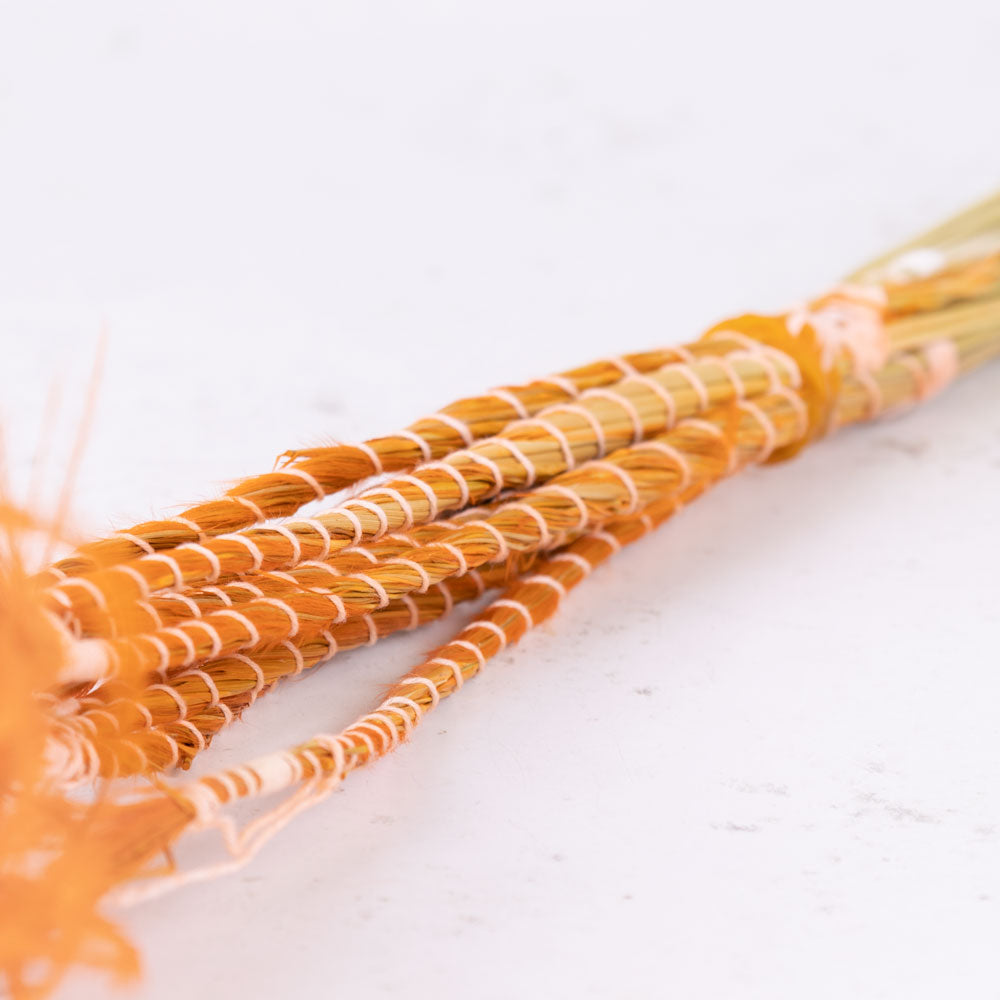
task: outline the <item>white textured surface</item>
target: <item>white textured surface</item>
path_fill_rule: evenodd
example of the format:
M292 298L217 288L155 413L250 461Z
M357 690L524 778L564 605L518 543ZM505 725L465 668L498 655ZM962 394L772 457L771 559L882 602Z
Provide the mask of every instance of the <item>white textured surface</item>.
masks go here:
M459 394L628 348L688 338L729 312L771 308L818 289L868 255L992 189L999 159L995 2L806 4L504 3L71 4L5 5L0 20L1 398L13 481L25 486L49 386L61 386L63 439L74 425L99 325L108 324L110 352L74 502L76 527L90 534L210 493L222 479L262 470L286 447L389 430ZM411 744L282 833L244 873L137 909L126 917L148 960L140 997L641 997L995 997L1000 868L997 569L1000 552L1000 369L992 368L911 417L829 441L796 461L725 486L581 587L560 616L438 711ZM348 722L451 625L350 656L263 701L209 756L224 763ZM104 997L103 983L77 975L62 997ZM65 473L59 448L47 457L49 495Z

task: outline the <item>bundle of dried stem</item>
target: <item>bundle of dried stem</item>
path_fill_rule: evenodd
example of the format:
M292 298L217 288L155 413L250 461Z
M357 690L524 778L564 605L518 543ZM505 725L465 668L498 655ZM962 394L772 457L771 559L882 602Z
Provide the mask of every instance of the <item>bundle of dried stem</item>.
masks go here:
M961 374L1000 354L1000 203L998 196L860 270L845 284L780 316L741 316L716 325L694 343L600 361L542 380L461 400L397 433L364 442L286 453L281 469L237 483L224 497L89 544L31 580L13 559L1 585L13 614L0 614L0 647L15 670L0 680L0 788L8 800L0 825L0 888L18 903L19 921L0 913L0 966L17 998L48 988L69 964L86 959L124 973L134 969L135 953L100 913L101 900L117 886L132 900L244 863L280 827L347 777L404 742L424 716L559 607L563 598L610 555L646 534L722 479L750 465L788 458L832 430L921 402ZM335 735L321 733L289 749L179 786L159 784L144 795L80 801L64 794L70 785L182 769L266 690L346 650L437 620L468 601L505 587L451 639L398 680L376 708ZM211 871L178 873L157 865L184 832L219 828L232 857ZM286 792L277 805L241 831L229 810L236 800ZM354 489L334 506L311 517L266 524L324 496ZM25 518L13 512L0 518L16 535Z
M607 358L521 386L508 386L452 403L397 433L358 443L289 451L282 456L286 463L276 471L243 479L219 499L195 505L170 519L139 523L108 538L85 544L75 554L55 564L48 573L48 580L133 559L145 553L168 549L253 525L274 517L288 516L309 502L350 487L371 476L406 470L496 433L515 420L527 418L554 403L574 400L584 391L612 384L625 377L654 370L672 360L686 357L677 347Z

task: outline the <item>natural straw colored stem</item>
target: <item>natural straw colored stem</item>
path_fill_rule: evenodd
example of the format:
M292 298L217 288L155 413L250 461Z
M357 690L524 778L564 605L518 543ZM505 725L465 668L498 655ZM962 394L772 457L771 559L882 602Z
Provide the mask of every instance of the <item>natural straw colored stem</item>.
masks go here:
M506 489L531 488L583 463L668 428L680 419L742 399L750 399L799 384L795 362L761 346L757 352L741 348L689 364L671 363L645 376L632 376L606 389L586 391L576 403L550 407L534 419L512 423L503 433L367 491L327 512L272 528L262 527L182 546L168 554L150 554L132 562L63 581L50 590L52 610L73 626L81 615L111 609L112 602L145 600L151 591L207 584L261 570L288 570L305 561L326 559L332 551L378 538L385 533L434 520L443 513L476 504Z
M894 312L912 312L914 303L924 310L992 290L1000 292L1000 272L996 269L1000 260L1000 194L995 194L935 227L893 248L855 271L847 280L855 283L888 285L890 306Z
M109 537L83 545L75 554L61 561L41 579L53 583L66 574L75 574L134 559L153 550L166 550L251 526L270 518L288 516L309 502L350 487L374 474L403 471L498 432L511 421L531 416L553 404L576 399L582 391L612 384L626 376L655 370L672 360L685 360L686 354L675 347L605 359L521 386L510 386L458 401L410 425L404 431L362 442L286 453L287 464L279 470L241 480L221 498L192 506L173 518L140 523Z
M973 340L996 351L1000 346L1000 297L991 297L954 305L934 313L918 314L894 321L890 326L893 342L900 350L912 350L943 338L954 341L961 354L970 355ZM968 367L968 361L962 367Z

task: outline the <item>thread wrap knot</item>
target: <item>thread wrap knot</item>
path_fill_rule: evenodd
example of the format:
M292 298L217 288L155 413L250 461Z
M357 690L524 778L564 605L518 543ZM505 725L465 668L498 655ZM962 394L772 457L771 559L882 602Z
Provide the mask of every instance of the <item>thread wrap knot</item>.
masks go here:
M806 434L792 444L779 448L768 458L768 462L787 460L830 430L844 373L866 379L883 366L888 356L888 339L884 322L886 297L880 286L844 286L780 316L748 314L729 319L709 329L701 339L705 342L733 332L781 352L798 370L801 380L797 390L807 408L808 424Z

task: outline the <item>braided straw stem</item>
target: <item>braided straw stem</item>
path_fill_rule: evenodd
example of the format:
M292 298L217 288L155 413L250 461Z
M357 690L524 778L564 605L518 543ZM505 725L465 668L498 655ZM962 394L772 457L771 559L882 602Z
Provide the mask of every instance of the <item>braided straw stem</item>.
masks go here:
M733 416L728 410L710 420L685 420L661 438L613 453L606 461L588 463L500 508L482 520L465 522L450 535L449 544L414 547L390 562L372 566L364 573L338 577L306 565L290 573L309 593L250 601L237 609L209 613L196 622L183 622L175 628L117 640L87 639L74 644L87 671L103 658L103 676L121 673L130 677L179 669L209 658L274 644L300 635L311 638L334 622L377 609L408 593L425 590L435 582L491 561L506 560L511 553L552 547L556 538L569 531L579 531L617 515L635 511L667 492L682 488L719 465L718 444ZM769 441L778 433L770 423L779 422L786 436L793 436L800 423L800 405L792 394L764 397L758 404L741 403L746 432L741 440Z
M187 828L219 827L234 858L231 863L191 873L163 877L130 886L116 895L126 905L161 894L190 880L213 876L247 863L263 843L305 807L317 803L353 770L371 763L405 741L430 707L459 690L466 680L480 671L490 657L520 640L529 628L549 618L562 597L610 555L654 528L682 506L678 498L653 503L641 516L611 520L602 530L581 537L566 549L538 564L539 573L517 582L453 639L398 682L379 706L336 735L320 734L291 750L271 755L170 790L154 792L141 808L157 827L147 839L153 844L162 837L164 849ZM302 791L238 833L223 812L225 806L240 799L264 796L304 782ZM155 807L158 803L169 810L164 814Z
M287 640L273 648L216 659L147 687L137 694L130 686L111 683L98 688L94 695L78 698L79 714L61 717L50 753L53 780L62 787L104 778L156 773L176 767L187 768L196 754L207 748L214 736L284 678L296 676L344 651L370 645L397 632L412 630L439 619L460 603L470 601L507 582L513 573L528 570L536 558L532 555L513 557L509 563L490 566L439 582L425 593L407 595L374 612L332 625L318 637L299 643Z
M182 622L202 618L204 614L233 607L257 598L278 597L304 589L300 581L290 574L279 571L264 571L218 585L152 594L144 601L120 601L115 604L98 604L82 611L72 619L77 637L115 637L174 627ZM373 565L396 558L417 545L447 544L448 535L460 526L455 520L443 520L416 527L408 533L396 532L383 536L374 542L342 549L324 559L300 564L325 573L330 577L365 571Z
M739 415L734 441L757 461L765 461L774 451L801 438L806 432L802 401L788 390L753 401L741 401L701 419L685 419L669 432L646 443L614 452L606 461L586 463L479 520L465 522L451 534L449 543L414 547L389 563L372 566L366 573L331 578L327 571L304 565L289 574L312 593L250 601L238 610L228 609L170 629L122 640L87 640L76 645L89 647L80 661L90 675L103 660L103 676L121 671L130 676L179 670L210 658L317 634L334 622L369 612L411 592L423 590L442 579L516 552L551 548L557 535L581 530L628 512L716 473L719 438L728 439L734 412ZM881 409L913 396L928 360L921 353L890 364L875 380L847 381L839 403L842 423L871 417Z
M402 678L377 707L336 735L320 734L292 749L211 775L172 791L173 800L190 818L180 825L175 816L163 821L163 836L171 839L181 833L184 825L217 826L224 831L234 861L218 868L134 886L119 897L124 902L133 902L177 886L194 877L205 877L246 863L259 847L301 810L321 800L353 770L371 763L406 741L429 710L454 693L485 667L486 662L553 614L568 592L615 552L657 526L710 484L702 479L674 496L651 501L642 515L613 519L536 565L535 572L516 582L457 635ZM926 395L927 373L934 361L919 354L901 364L892 364L876 376L877 389L888 408L921 400ZM238 833L224 813L225 806L239 799L266 795L301 784L300 791ZM840 424L866 418L871 408L865 391L848 390L840 410ZM758 439L755 451L740 447L739 439L747 433L744 420L729 447L745 461L759 460L762 444ZM792 432L782 431L776 443L768 439L767 446L792 439Z
M782 317L739 316L679 355L663 352L648 369L622 361L603 363L590 384L552 378L529 404L513 390L479 398L481 411L437 413L409 430L374 442L289 454L286 469L238 485L222 500L100 543L35 582L65 584L48 594L57 622L107 634L75 641L38 619L46 638L36 676L18 669L7 686L17 745L27 741L38 749L11 771L17 788L6 865L8 896L17 897L1 938L10 939L2 965L15 989L25 991L43 957L60 971L69 961L113 948L117 938L96 908L101 895L139 872L188 828L221 828L238 866L299 810L319 800L350 773L400 745L430 710L483 668L491 656L550 615L569 590L611 553L741 464L788 457L832 428L922 398L1000 350L1000 241L996 237L999 200L935 235L944 263L915 280L895 281L898 259L876 268L878 287L841 286ZM327 655L333 633L369 638L440 613L445 593L461 597L480 565L513 561L519 552L537 564L454 638L403 678L374 710L337 735L322 733L290 750L135 800L73 801L45 774L40 752L55 718L83 707L94 740L65 745L66 765L78 764L84 774L146 772L186 760L269 684ZM462 518L447 540L377 550L383 536L498 495L506 487L533 492ZM375 473L390 480L334 510L332 527L319 518L224 538ZM239 833L226 806L235 800L283 790L292 794ZM107 677L121 666L121 681L84 696L65 683ZM773 378L748 387L740 369L765 357ZM18 621L7 659L30 668ZM19 610L41 611L30 586L21 585ZM671 374L687 383L665 386L659 377L663 363L678 357ZM61 639L73 668L57 679ZM160 675L136 699L134 684L146 684L154 661ZM98 572L120 561L119 575ZM647 444L618 451L641 437ZM415 476L398 475L423 463Z
M798 385L798 367L777 351L737 349L690 364L671 363L646 376L631 376L609 388L584 392L576 403L550 407L534 418L513 423L501 434L417 469L414 473L374 487L328 511L276 527L262 527L178 547L169 554L152 553L130 563L63 580L49 591L51 609L78 630L81 616L118 613L123 600L144 601L152 591L208 584L262 570L289 570L304 561L322 560L338 549L376 539L387 532L426 523L445 513L479 503L505 489L531 488L593 459L671 427L677 420L742 399L752 399Z
M749 440L757 460L765 460L775 449L800 438L805 432L802 401L788 390L754 401L743 401L704 420L684 419L674 430L650 442L616 452L604 462L590 462L503 506L483 520L466 522L452 533L449 544L413 548L386 564L373 566L365 573L331 578L328 572L307 565L289 574L312 593L250 601L239 609L210 613L197 621L142 636L112 641L90 640L78 645L90 646L81 661L91 675L96 661L103 661L103 676L123 669L130 677L145 672L161 673L195 665L199 661L288 640L296 636L313 637L333 622L386 605L389 601L489 561L507 558L510 552L552 547L554 536L581 530L659 498L663 493L684 488L699 477L714 474L712 452L735 411L740 414L742 434L735 438L745 445ZM846 421L870 417L884 402L885 392L865 382L847 383L842 402ZM889 365L881 377L891 389L894 373L901 373L908 388L915 377L910 365Z
M583 391L613 384L624 377L655 370L672 360L684 360L689 357L681 348L666 348L601 360L527 385L503 387L479 396L462 399L396 433L362 442L286 453L287 464L279 470L241 480L221 498L189 507L173 518L137 524L110 537L85 544L42 576L43 582L55 582L67 574L75 574L130 560L151 552L168 549L244 528L271 518L290 515L306 503L350 487L371 476L387 472L399 472L444 455L503 429L510 421L532 416L552 404L575 400Z
M553 547L556 535L577 531L655 499L663 489L678 489L692 478L683 456L691 432L702 439L693 446L696 459L707 429L719 434L719 426L703 420L684 420L677 428L648 446L619 450L605 462L592 462L556 478L554 482L505 505L482 521L463 522L447 544L417 547L370 571L333 578L326 567L301 566L289 574L311 594L297 594L285 601L270 597L251 602L240 609L213 612L200 620L134 638L101 643L95 639L73 645L74 657L66 676L67 682L93 680L123 670L128 676L187 668L202 660L291 639L300 633L312 637L330 623L386 605L390 600L487 561L506 558L509 552ZM741 401L736 408L771 441L762 460L783 446L767 423L776 415L763 413L765 407L775 408L796 427L789 441L802 440L806 430L802 401L783 386L780 392L758 401ZM838 402L844 422L872 417L892 402L874 378L847 379ZM929 350L900 357L880 373L880 379L892 388L894 375L902 371L907 387L930 366ZM120 577L126 566L103 572Z

